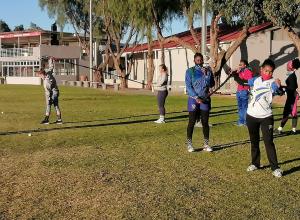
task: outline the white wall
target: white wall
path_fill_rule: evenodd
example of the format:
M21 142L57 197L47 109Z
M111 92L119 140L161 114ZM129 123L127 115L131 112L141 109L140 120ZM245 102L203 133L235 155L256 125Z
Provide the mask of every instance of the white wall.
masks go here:
M277 78L281 79L283 83L285 81L286 77L287 70L286 69L286 65L289 60L291 60L297 56L297 52L295 46L291 43L293 42L281 41L272 41L272 56L275 62L276 68L274 72L274 77ZM300 85L300 78L298 75L298 85Z
M286 78L286 65L288 61L296 57L297 57L297 52L295 47L290 40L285 40L286 38L281 38L284 40L271 40L271 34L270 30L265 32L261 32L250 36L247 40L245 44L241 45L236 51L230 59L232 63L232 67L237 67L239 63L240 59L247 59L251 67L253 67L256 72L259 73L259 67L265 59L270 58L275 61L276 68L274 72L274 78L280 78L283 82ZM278 32L282 34L280 30L274 30L274 36ZM232 85L232 92L235 92L236 86ZM298 77L298 85L300 82L300 77ZM243 58L241 55L241 51L243 51Z
M73 46L49 45L40 45L40 56L52 56L56 58L76 59L79 59L80 57L81 50L79 46Z
M165 63L169 71L169 80L171 80L172 87L177 87L179 84L182 85L184 84L184 81L186 69L194 65L193 60L193 52L189 50L182 48L173 48L169 49L165 49ZM145 56L145 59L143 54L146 54L146 52L142 52L134 54L134 64L131 71L130 78L135 80L140 81L146 80L147 68L147 60ZM154 75L153 82L157 81L157 79L159 72L159 66L161 63L161 50L155 50L154 65ZM135 83L131 82L128 84L129 88L140 88L140 86ZM137 78L134 78L135 73L137 76Z
M291 41L285 40L287 38L282 38L283 40L271 40L271 30L267 30L259 33L253 34L237 49L227 63L227 66L231 68L237 68L240 61L240 59L246 59L254 70L254 71L259 72L259 67L265 59L270 58L274 60L277 67L274 73L274 77L284 80L286 76L286 62L297 56L297 53ZM169 70L172 88L179 91L179 85L184 85L184 80L186 69L194 65L193 58L194 53L190 50L187 49L181 48L175 48L165 49L165 63ZM146 61L143 60L143 53L141 53L136 60L136 70L138 78L136 79L139 81L144 80L144 74ZM233 79L230 79L220 91L228 93L228 92L233 93L236 91L236 84ZM155 53L155 57L154 62L155 68L154 81L156 81L158 73L158 67L160 64L160 59L161 53L159 49ZM227 77L223 68L221 76L221 84ZM226 50L231 45L227 43L220 46ZM273 29L275 35L279 30ZM131 73L131 77L133 80L133 73ZM298 77L299 83L300 86L300 77Z
M15 84L36 85L42 85L42 79L39 77L6 77L6 83L9 84Z

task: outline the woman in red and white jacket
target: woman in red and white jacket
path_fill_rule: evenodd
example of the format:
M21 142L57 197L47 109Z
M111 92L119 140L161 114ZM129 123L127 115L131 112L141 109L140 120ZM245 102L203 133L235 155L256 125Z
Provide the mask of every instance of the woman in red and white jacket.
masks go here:
M248 104L249 95L249 91L250 87L246 85L242 85L238 84L237 89L236 97L237 97L238 110L238 114L239 118L237 122L237 126L245 126L246 124L246 115ZM246 80L250 80L252 77L253 79L253 74L251 70L248 67L248 62L245 60L240 60L238 71L239 76L240 78Z

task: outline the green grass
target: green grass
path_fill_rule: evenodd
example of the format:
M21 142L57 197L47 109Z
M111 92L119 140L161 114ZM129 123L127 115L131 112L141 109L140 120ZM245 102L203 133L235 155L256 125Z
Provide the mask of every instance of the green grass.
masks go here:
M214 125L211 129L211 144L217 150L211 154L206 152L187 153L185 145L187 118L185 96L169 96L166 103L168 123L160 125L151 122L157 118L157 110L155 96L107 92L91 89L61 87L60 104L65 124L43 126L38 124L43 119L44 105L43 88L33 86L6 86L0 85L0 94L0 117L0 219L184 219L300 219L300 135L280 137L275 139L279 161L286 174L283 178L277 179L272 176L269 168L250 173L244 172L249 163L249 143L241 142L248 139L247 128L236 127L232 124L236 119L236 99L228 97L214 97L211 121ZM196 127L194 134L194 146L202 148L202 130ZM264 146L261 142L262 165L268 165ZM277 120L283 109L279 106L274 111ZM229 146L225 144L240 142ZM56 120L53 114L51 120ZM30 138L28 132L33 133Z

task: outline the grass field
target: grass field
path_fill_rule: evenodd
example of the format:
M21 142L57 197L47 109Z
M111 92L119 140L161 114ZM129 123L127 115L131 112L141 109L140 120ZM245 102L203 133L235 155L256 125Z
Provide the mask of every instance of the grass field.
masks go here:
M279 162L285 174L282 178L273 178L269 166L249 174L245 171L250 160L247 128L234 126L237 117L235 99L228 97L214 97L210 122L214 125L211 129L211 144L216 151L212 153L200 151L188 153L185 145L187 118L185 96L170 96L167 100L167 123L159 125L152 122L157 119L156 96L107 92L89 89L62 87L60 99L64 125L40 125L44 110L44 99L42 86L16 86L0 85L0 130L0 219L164 219L300 219L300 135L285 135L275 138ZM202 148L202 128L196 128L194 135L194 146ZM261 143L263 165L268 166L263 142ZM279 119L282 109L279 105L274 110L275 118ZM51 120L56 120L53 114ZM290 129L290 123L286 130Z

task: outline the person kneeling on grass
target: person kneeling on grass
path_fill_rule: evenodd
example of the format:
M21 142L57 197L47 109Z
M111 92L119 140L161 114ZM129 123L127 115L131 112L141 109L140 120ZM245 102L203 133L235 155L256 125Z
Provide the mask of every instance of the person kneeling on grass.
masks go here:
M250 100L247 111L246 122L248 128L251 144L251 155L252 159L251 164L247 169L247 171L252 171L257 170L260 166L260 151L259 147L260 137L260 127L261 129L268 159L271 165L272 173L275 177L281 177L283 172L279 167L278 164L275 146L273 140L273 132L274 120L272 112L272 100L274 95L282 95L281 83L279 79L273 79L273 72L275 68L275 65L273 61L268 59L263 62L260 71L260 76L253 78L249 80L242 80L236 72L232 73L234 77L235 81L241 85L247 85L251 87L250 94Z
M50 58L48 62L49 68L45 71L44 67L41 69L38 74L43 80L43 85L45 90L46 106L46 110L45 117L41 124L49 124L49 118L51 110L51 105L53 104L55 108L57 117L56 124L62 124L61 113L58 102L59 92L56 81L53 75L52 76L54 67L53 58Z

